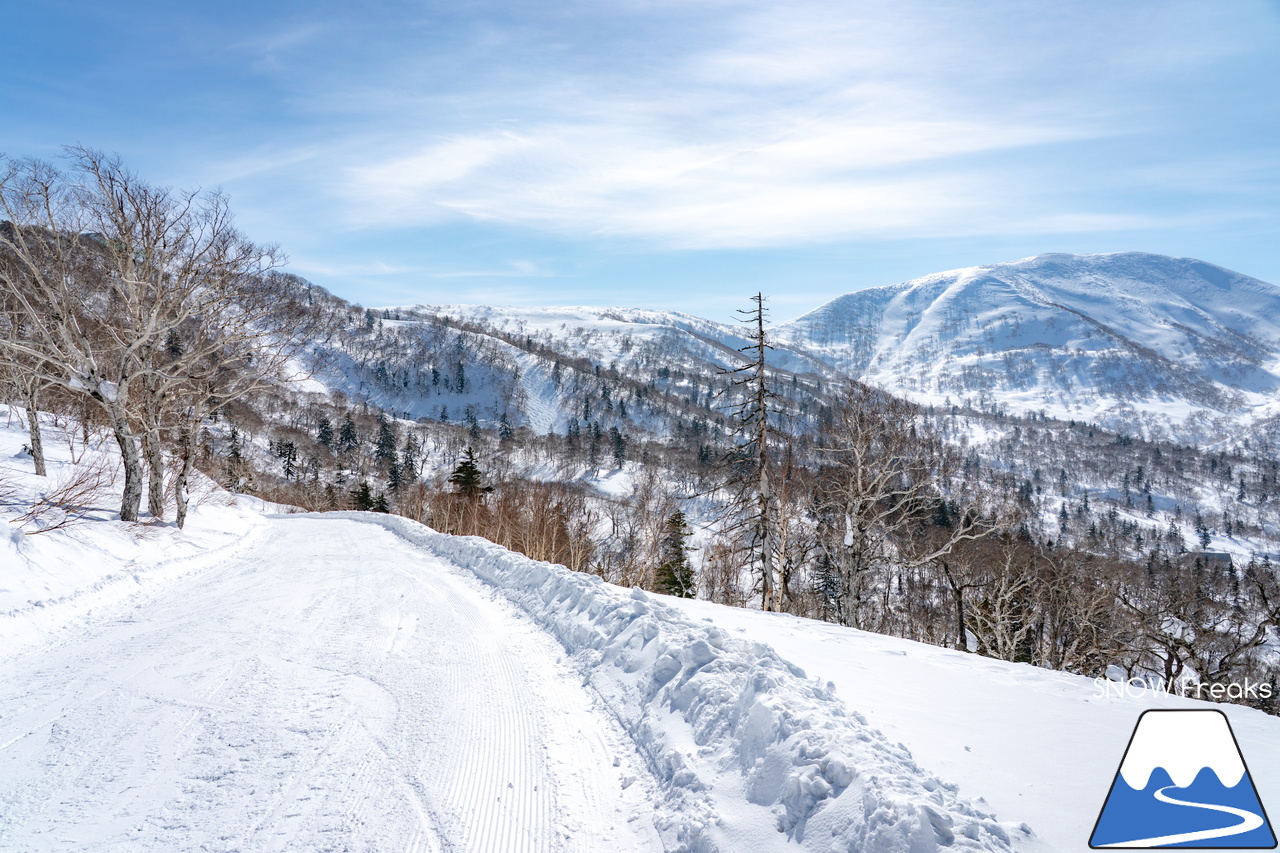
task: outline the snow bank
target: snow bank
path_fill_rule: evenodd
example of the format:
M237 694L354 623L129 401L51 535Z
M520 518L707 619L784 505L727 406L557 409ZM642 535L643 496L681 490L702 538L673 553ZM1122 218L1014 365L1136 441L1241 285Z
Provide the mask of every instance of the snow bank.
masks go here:
M791 841L808 850L872 853L930 853L944 848L959 851L1009 851L1013 834L1029 834L1025 826L1012 828L959 795L956 787L920 769L904 746L891 744L859 714L850 712L835 696L832 684L820 685L765 645L730 638L715 626L694 620L640 590L629 591L562 567L531 560L481 539L446 536L400 517L341 512L340 516L375 523L474 573L559 640L596 694L628 733L664 789L662 832L671 849L696 853L741 849L748 840L758 849L780 849ZM747 840L742 826L763 826L766 816L772 829Z

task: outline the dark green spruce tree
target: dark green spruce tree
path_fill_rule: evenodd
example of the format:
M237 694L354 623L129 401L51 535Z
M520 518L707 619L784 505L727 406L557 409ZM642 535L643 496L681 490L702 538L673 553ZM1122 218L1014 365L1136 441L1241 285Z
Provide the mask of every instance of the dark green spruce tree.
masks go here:
M696 587L693 567L689 557L689 548L686 543L686 539L691 536L686 517L682 511L678 510L668 517L664 524L660 550L660 561L655 572L655 592L690 598L695 597Z
M493 487L484 484L484 476L476 462L473 449L468 445L462 458L448 479L456 494L469 501L478 501L487 493L493 491Z

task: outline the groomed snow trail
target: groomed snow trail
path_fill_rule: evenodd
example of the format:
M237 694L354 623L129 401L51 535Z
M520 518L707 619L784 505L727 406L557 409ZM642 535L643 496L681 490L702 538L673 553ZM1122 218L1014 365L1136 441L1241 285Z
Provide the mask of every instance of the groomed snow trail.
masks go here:
M0 849L19 851L91 849L239 851L328 850L530 853L661 850L652 808L652 783L632 745L562 657L565 649L466 573L374 525L339 519L276 519L259 546L46 647L0 663Z

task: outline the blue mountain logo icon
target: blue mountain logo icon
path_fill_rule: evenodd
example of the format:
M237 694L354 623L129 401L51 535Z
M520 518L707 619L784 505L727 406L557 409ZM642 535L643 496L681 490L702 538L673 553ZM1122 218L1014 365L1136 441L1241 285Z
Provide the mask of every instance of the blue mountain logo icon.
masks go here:
M1278 844L1225 713L1215 710L1148 710L1140 716L1090 839L1090 848L1148 849L1174 847L1193 848L1272 849Z

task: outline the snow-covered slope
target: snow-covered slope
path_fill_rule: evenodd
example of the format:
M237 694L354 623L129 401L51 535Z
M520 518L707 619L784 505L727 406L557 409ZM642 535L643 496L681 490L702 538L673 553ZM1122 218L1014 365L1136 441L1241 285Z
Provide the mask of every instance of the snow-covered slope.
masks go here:
M164 525L126 526L90 510L73 525L37 534L10 521L38 483L21 453L8 454L0 478L17 499L3 512L12 535L0 542L0 566L10 604L0 621L0 849L526 851L860 851L864 853L1081 849L1137 715L1145 707L1209 707L1183 699L1100 697L1089 680L808 621L635 592L508 552L482 540L447 536L398 517L360 513L271 516L210 500L182 532ZM1229 711L1263 801L1280 796L1280 720L1233 706Z
M397 517L352 514L273 518L263 539L126 604L101 608L89 621L0 665L0 848L30 851L122 845L134 850L232 849L546 851L725 851L932 850L1006 851L1023 830L1007 825L920 766L833 695L764 645L731 637L652 598L507 552L488 543L445 536Z
M1083 851L1140 716L1147 709L1223 710L1229 717L1264 806L1280 801L1280 719L1237 705L1218 705L1134 686L1104 690L1091 679L792 617L691 600L675 604L691 617L708 619L730 635L765 642L810 674L832 682L839 696L894 742L905 744L917 761L974 795L1001 817L1027 821L1036 836L1014 844L1027 851Z
M331 849L445 851L863 851L1082 850L1137 716L1146 707L1210 707L1205 703L1168 697L1102 698L1089 680L804 620L632 592L504 551L480 540L444 536L396 517L344 514L266 519L267 536L125 604L103 607L87 622L0 665L0 848L32 851L116 845L135 850ZM1234 706L1228 709L1264 801L1280 795L1280 720Z
M850 293L774 330L780 344L816 355L849 374L925 401L963 403L1087 420L1113 428L1201 442L1280 411L1280 288L1198 260L1139 253L1096 255L1048 254L1022 260L939 273L897 285Z
M197 474L192 490L191 524L185 533L164 524L149 526L122 524L117 519L119 463L113 441L100 434L84 445L80 430L42 414L48 477L35 477L26 447L25 411L0 405L0 656L12 653L46 631L59 629L78 617L216 562L222 554L258 540L265 526L261 511L269 505L251 496L228 494Z
M651 371L663 366L714 373L716 369L739 366L743 361L738 349L749 344L746 327L718 323L680 312L608 307L505 307L466 305L416 306L408 310L459 319L521 337L529 336L567 354L587 358L605 366L626 366ZM826 365L806 353L783 349L775 353L771 363L780 369L800 373L826 372Z
M123 525L91 506L48 508L45 519L22 519L19 508L67 479L112 461L110 445L55 452L54 479L36 477L20 447L0 467L9 535L0 545L5 601L0 632L0 849L34 851L107 847L136 850L388 850L481 852L819 850L831 849L1008 851L1018 824L1006 824L924 769L832 694L763 644L733 638L646 595L508 552L483 540L449 537L399 517L364 513L265 516L248 505L228 507L215 491L181 532L166 524ZM0 428L10 451L23 435L19 421ZM49 424L49 442L75 437Z

